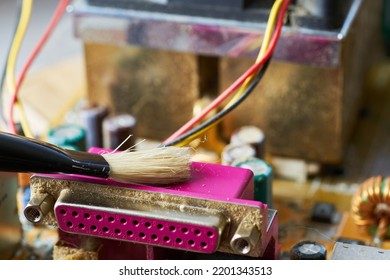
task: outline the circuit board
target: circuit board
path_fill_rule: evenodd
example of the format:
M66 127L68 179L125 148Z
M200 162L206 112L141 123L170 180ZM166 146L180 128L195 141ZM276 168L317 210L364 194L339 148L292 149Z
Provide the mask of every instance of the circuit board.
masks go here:
M246 185L241 182L243 191L231 199L238 201L235 206L229 199L218 200L213 197L207 203L200 200L213 195L220 195L223 184L215 188L202 196L192 190L183 195L183 205L178 206L180 188L166 191L143 190L133 186L126 191L131 194L143 194L154 203L157 197L168 200L171 213L180 214L184 221L171 221L172 232L179 227L185 235L189 229L182 224L191 221L192 215L184 216L187 207L206 213L219 221L209 228L203 224L195 224L201 229L205 228L209 237L219 235L213 252L200 249L191 251L196 236L188 242L187 247L180 247L184 240L176 236L176 247L160 246L153 247L153 242L132 244L130 237L121 239L110 238L106 239L77 232L62 232L66 222L59 225L53 217L58 214L52 208L49 216L53 219L45 224L33 224L27 220L23 211L27 204L25 188L20 187L17 197L19 214L23 235L19 246L14 254L13 259L51 259L60 258L81 259L90 256L71 252L80 248L80 243L89 242L104 253L106 258L129 258L124 254L116 253L109 248L132 248L136 253L134 259L152 259L187 258L192 259L213 258L229 259L274 258L287 260L297 258L292 248L304 241L315 243L324 247L326 251L320 258L331 260L337 248L337 257L353 258L361 257L340 250L336 245L340 243L350 246L368 246L377 250L381 254L385 254L390 247L388 219L382 218L390 211L383 201L377 203L381 207L374 207L376 212L381 211L381 218L369 220L365 215L370 227L357 226L356 215L352 209L356 199L361 199L358 209L365 209L364 205L376 198L385 199L388 185L386 177L390 175L390 149L388 145L390 134L390 97L388 93L390 86L390 70L388 56L383 56L382 62L367 70L362 106L359 110L357 124L353 129L343 152L343 160L338 164L323 164L319 162L307 162L303 159L296 158L292 159L275 156L265 149L261 151L262 157L273 169L271 196L266 202L250 198L253 208L259 210L251 221L265 221L259 234L252 227L247 240L256 239L250 255L247 254L247 244L242 245L237 252L231 249L235 243L226 241L227 235L232 241L243 226L246 218L230 209L243 209L252 214L240 199L247 199L246 195L252 188L250 182ZM28 106L36 108L41 131L45 131L54 124L58 125L67 118L73 121L77 112L77 101L85 102L84 82L80 78L81 60L77 59L59 66L53 66L28 79L23 94ZM230 143L218 137L219 128L213 128L205 135L190 144L196 152L193 162L222 165L216 169L229 166L237 168L234 162L223 162L223 152ZM60 86L66 93L53 99L53 106L42 107L40 102L54 85L43 78L50 72L58 72ZM102 198L111 190L105 185L101 186L98 182L70 181L65 183L75 187L73 191L78 194L84 184L102 190ZM143 138L136 140L138 149L160 145L158 141ZM56 178L42 178L60 189L51 194L59 201L61 196L66 194L56 183ZM100 54L101 48L110 53L117 47L94 48L87 44L86 49L95 54ZM367 182L365 192L361 191L363 183L375 176L381 176L377 183L371 185ZM194 57L183 55L181 59L188 59L184 65L193 67ZM63 73L77 82L72 84L61 80ZM144 222L145 226L154 223L158 227L163 223L152 219ZM274 251L269 256L265 244L271 241ZM69 101L66 110L56 110L64 100ZM300 166L297 171L291 172L289 160ZM90 211L107 210L103 206L108 203L102 199L100 208ZM58 248L72 248L62 254L58 255ZM143 211L139 201L132 200L131 203ZM160 206L157 202L152 209L161 211ZM73 207L69 201L65 201L64 207ZM253 157L252 150L249 150L248 160ZM121 103L122 94L114 101ZM126 216L118 216L119 221L124 221ZM93 258L97 258L95 252L89 252ZM197 100L194 109L203 100ZM140 53L138 49L131 49L136 54ZM143 238L144 232L140 231L139 238ZM101 71L107 71L104 67L93 73ZM130 213L125 211L117 215L124 215ZM161 53L162 60L169 60ZM214 213L222 208L225 212ZM76 201L77 195L69 199ZM202 222L206 215L201 213ZM379 233L378 227L386 232ZM34 80L43 81L37 85ZM31 92L38 92L33 98ZM58 208L60 213L66 210ZM380 220L385 224L380 227ZM81 212L87 216L91 213ZM38 186L40 191L45 187ZM221 231L210 231L216 228ZM162 85L155 83L157 88ZM289 161L287 165L280 164ZM84 211L82 207L77 211ZM98 99L103 96L94 96ZM276 233L271 230L276 228ZM118 191L114 188L110 191Z

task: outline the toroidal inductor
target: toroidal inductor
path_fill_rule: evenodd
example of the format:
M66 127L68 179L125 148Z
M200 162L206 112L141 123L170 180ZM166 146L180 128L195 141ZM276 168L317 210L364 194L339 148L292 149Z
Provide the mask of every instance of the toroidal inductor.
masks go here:
M364 181L352 199L351 207L353 219L355 224L369 231L375 230L373 234L373 241L374 245L380 245L388 231L390 220L390 177L383 178L380 176L372 177Z

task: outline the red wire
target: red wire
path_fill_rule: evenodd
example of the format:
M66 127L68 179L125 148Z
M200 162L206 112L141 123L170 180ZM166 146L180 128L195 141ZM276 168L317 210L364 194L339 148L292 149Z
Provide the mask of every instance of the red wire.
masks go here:
M12 97L11 101L9 117L9 124L11 129L14 134L17 134L17 130L15 125L14 118L13 114L15 105L17 101L20 88L25 78L27 72L31 65L34 61L40 52L50 36L56 27L61 18L70 2L70 0L61 0L58 5L49 23L49 24L40 40L35 47L33 51L28 58L26 62L23 66L16 83L15 87L15 91Z
M243 74L231 85L223 92L211 103L197 116L190 120L174 133L163 142L163 144L167 143L175 139L190 130L194 125L202 120L209 112L213 110L217 107L240 87L245 81L248 78L258 71L261 66L267 61L273 52L275 48L280 35L284 20L284 15L291 0L285 0L281 8L275 30L266 53L261 60L253 65Z

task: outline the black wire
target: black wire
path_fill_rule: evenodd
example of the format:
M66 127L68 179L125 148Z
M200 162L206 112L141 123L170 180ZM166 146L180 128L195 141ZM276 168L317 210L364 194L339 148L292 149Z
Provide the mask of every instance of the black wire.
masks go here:
M3 99L4 83L6 75L6 70L12 45L16 34L20 19L21 15L22 4L22 0L18 0L17 3L17 9L16 16L17 20L14 29L13 33L12 38L8 47L5 64L3 65L3 69L0 81L0 116L4 122L5 123L7 123L7 120L4 114L3 107Z
M215 122L219 121L244 101L252 92L257 85L261 80L266 72L270 62L271 56L264 64L263 66L241 96L231 105L226 109L221 111L211 118L205 122L173 140L165 144L159 146L172 146L177 144L183 141L197 133Z

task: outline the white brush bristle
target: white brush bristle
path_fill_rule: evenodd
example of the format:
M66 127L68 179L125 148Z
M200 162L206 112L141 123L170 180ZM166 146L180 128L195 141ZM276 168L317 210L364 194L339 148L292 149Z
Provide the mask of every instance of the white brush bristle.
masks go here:
M192 148L184 147L162 147L152 149L132 151L127 151L116 153L103 154L103 156L110 166L110 178L118 181L137 184L170 184L185 181L190 178L190 164L193 152Z

